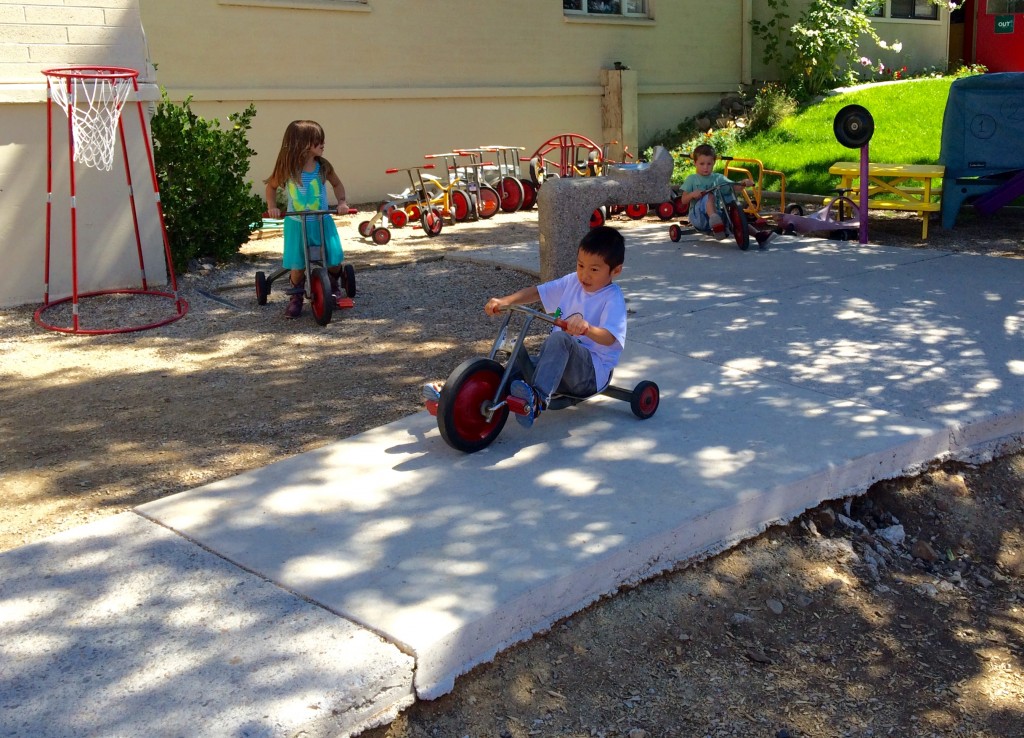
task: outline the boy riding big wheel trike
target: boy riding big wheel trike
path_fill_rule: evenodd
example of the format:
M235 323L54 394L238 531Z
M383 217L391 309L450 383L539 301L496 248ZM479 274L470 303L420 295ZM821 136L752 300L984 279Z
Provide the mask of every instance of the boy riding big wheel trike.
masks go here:
M436 416L442 438L454 449L468 453L482 450L494 441L503 428L510 411L520 415L530 413L524 399L510 395L510 386L513 380L521 378L532 384L535 365L524 344L534 320L544 321L564 329L567 323L558 317L519 305L511 305L507 309L506 315L488 356L468 359L454 370L443 385L436 383L423 386L427 411ZM638 383L631 391L612 385L609 377L609 383L596 393L629 402L632 412L640 419L650 418L658 409L660 394L656 383L644 380ZM547 405L548 410L561 409L575 405L589 398L555 393ZM520 324L517 338L510 338L513 316L518 316Z
M699 193L702 196L713 193L716 210L725 228L725 238L733 238L741 250L748 251L750 240L750 235L746 216L735 199L734 188L738 183L724 182ZM673 224L669 230L670 239L674 242L678 242L681 238L683 231L679 224ZM726 192L732 195L731 199L726 196ZM694 206L700 201L695 199ZM691 224L693 219L691 215Z
M311 210L306 211L286 211L282 217L297 216L300 220L305 259L305 278L303 284L297 287L290 286L285 292L290 295L302 293L310 302L312 315L318 325L325 326L330 322L335 308L354 308L353 298L356 294L355 274L352 265L343 263L338 277L345 296L335 298L332 291L331 278L325 260L326 244L323 218L334 215L335 210ZM262 271L257 271L255 277L256 300L259 305L266 305L274 281L291 271L282 267L275 270L268 276ZM307 221L314 217L319 227L319 244L313 244L308 237ZM354 209L349 210L350 215L358 211Z

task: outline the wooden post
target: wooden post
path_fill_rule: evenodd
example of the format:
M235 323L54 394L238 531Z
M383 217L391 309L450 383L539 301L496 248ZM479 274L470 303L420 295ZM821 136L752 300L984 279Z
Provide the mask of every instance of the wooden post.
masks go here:
M637 72L627 69L601 69L601 79L603 91L602 102L602 141L597 142L602 145L611 141L617 141L617 144L608 146L607 156L611 161L623 162L623 146L628 147L629 152L635 157L639 157L638 125Z

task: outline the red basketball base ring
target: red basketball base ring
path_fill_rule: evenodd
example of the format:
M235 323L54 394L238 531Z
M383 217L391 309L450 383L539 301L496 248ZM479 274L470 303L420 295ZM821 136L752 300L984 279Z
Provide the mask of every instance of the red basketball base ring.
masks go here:
M43 304L34 312L34 322L48 330L91 335L121 333L145 330L168 324L186 316L189 304L177 295L177 284L159 191L152 147L138 94L138 71L129 68L84 66L48 69L43 71L48 83L47 114L47 177L46 242ZM123 122L120 113L127 101L127 93L116 108L116 125L121 147L129 200L135 232L136 251L140 272L141 288L112 289L78 293L78 265L75 160L75 107L77 103L77 84L81 81L112 81L124 85L129 82L134 93L140 129L149 166L153 195L162 238L166 272L169 276L171 292L150 288L147 282L141 238ZM64 111L67 117L71 247L71 270L72 292L70 296L53 301L49 300L51 216L53 193L53 147L52 126L53 91L58 84L62 87L58 102L65 102ZM111 294L144 295L173 300L175 313L164 319L143 325L112 328L85 328L79 325L79 303L81 299ZM44 312L69 301L73 303L72 326L58 326L44 320ZM102 96L101 108L92 108L93 98L86 98L90 113L99 110L111 117L111 100ZM105 168L108 172L113 143L111 139L110 149L102 149L108 155ZM114 87L99 87L104 91L110 91Z

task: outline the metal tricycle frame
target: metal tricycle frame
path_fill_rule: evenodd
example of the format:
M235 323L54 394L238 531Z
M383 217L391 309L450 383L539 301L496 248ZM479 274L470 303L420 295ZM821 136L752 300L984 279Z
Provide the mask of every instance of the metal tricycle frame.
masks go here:
M436 417L442 438L453 448L470 454L488 446L500 434L510 412L522 415L528 412L525 401L509 394L513 379L521 378L532 385L535 368L525 344L535 320L541 320L563 329L568 325L562 319L525 306L513 305L505 309L506 314L487 357L471 357L453 370L441 388L438 398L426 400L426 409ZM647 380L641 381L631 390L612 385L610 376L608 383L593 395L584 397L565 394L554 394L546 409L555 410L573 406L599 394L629 402L634 416L646 420L656 412L661 397L657 384ZM520 316L521 324L514 339L510 340L514 315Z
M742 175L746 179L753 181L754 185L750 187L744 187L741 193L744 203L744 211L748 217L757 223L766 223L769 216L778 216L773 210L765 214L762 209L766 176L778 179L780 200L779 211L787 212L786 199L786 176L782 171L766 169L762 161L754 158L740 158L729 156L720 157L726 163L723 172L726 177L733 173Z
M734 239L740 249L746 251L749 247L750 236L745 212L740 207L735 198L735 189L740 183L730 181L721 183L701 192L701 196L714 193L717 211L725 227L726 234ZM673 224L669 230L670 239L674 242L678 242L681 238L683 232L679 224ZM728 200L721 191L727 188L733 193L733 200Z
M331 321L335 307L350 308L354 306L352 299L356 294L355 272L353 266L342 262L339 278L347 297L335 300L332 295L330 277L325 259L326 249L326 236L323 219L335 214L336 210L310 210L306 211L285 211L281 217L299 217L305 260L305 279L302 287L290 287L285 291L288 295L302 293L310 302L312 317L318 325L325 326ZM265 305L272 290L273 282L292 271L280 266L268 275L261 270L255 273L255 287L257 304ZM307 218L316 217L320 230L320 246L311 245L307 236ZM357 210L349 208L349 214L355 214Z

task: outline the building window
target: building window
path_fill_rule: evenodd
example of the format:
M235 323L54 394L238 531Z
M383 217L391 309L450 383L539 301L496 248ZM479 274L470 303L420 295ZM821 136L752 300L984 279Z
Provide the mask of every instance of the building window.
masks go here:
M867 10L866 14L872 17L902 19L929 20L938 20L939 7L929 0L879 0L876 8ZM852 7L853 3L849 2L847 7Z
M563 12L568 15L588 15L634 17L648 17L647 0L563 0Z
M890 0L889 4L890 8L889 17L894 18L913 19L938 20L938 6L927 0Z
M1020 0L987 0L986 13L990 15L1001 14L1011 14L1024 13L1024 1Z

